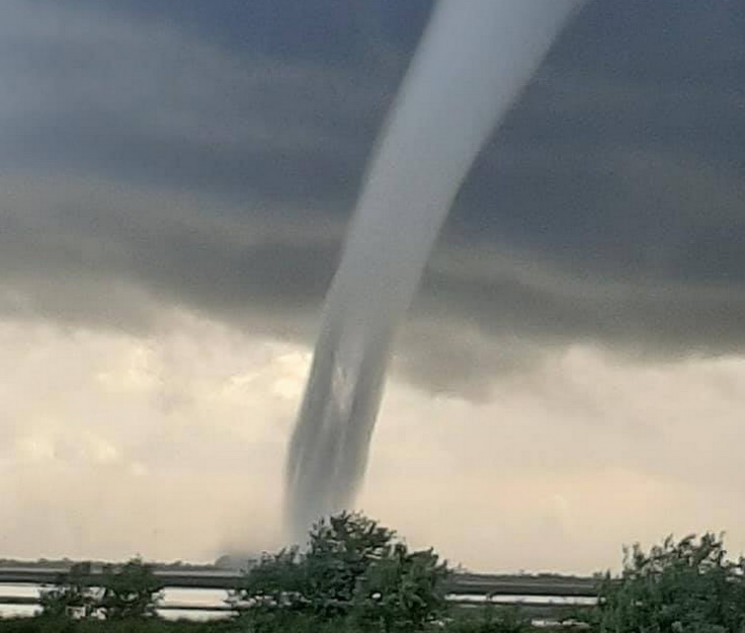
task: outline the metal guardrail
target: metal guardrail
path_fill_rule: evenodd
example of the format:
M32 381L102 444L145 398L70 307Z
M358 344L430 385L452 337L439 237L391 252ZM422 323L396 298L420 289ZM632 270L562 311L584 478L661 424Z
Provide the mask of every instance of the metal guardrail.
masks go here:
M472 596L500 595L505 596L534 596L597 597L597 579L587 578L552 576L516 576L468 573L470 574L456 574L448 583L447 588L449 593ZM240 585L243 573L236 571L165 571L156 569L155 574L166 588L233 589ZM0 568L0 585L15 584L47 585L56 583L61 575L70 572L67 568L32 569L28 568ZM96 570L83 577L91 585L98 584L105 573Z
M240 572L219 571L211 572L185 572L161 571L156 569L154 573L166 588L224 589L229 590L238 586L242 577ZM0 585L51 585L57 583L60 576L69 572L68 568L31 569L27 568L0 568ZM80 576L81 580L92 586L98 585L104 576L104 572L99 570Z
M511 576L487 574L457 574L451 580L447 590L451 593L461 595L496 596L530 596L576 598L596 598L598 594L598 580L594 578L587 578L552 576Z
M219 612L234 613L236 609L227 604L219 605L206 605L190 603L166 603L158 605L157 610L170 611L176 610L180 611ZM38 597L26 596L4 596L0 595L0 605L14 606L39 606L39 601Z
M459 607L470 608L481 606L489 602L501 605L520 605L525 615L534 618L557 617L570 614L580 608L592 605L591 599L597 598L598 581L593 578L550 576L513 576L486 574L457 574L448 582L447 589L450 601ZM160 570L153 571L166 589L213 589L229 591L240 586L242 576L241 572L220 570L188 571ZM0 568L0 585L22 585L47 586L57 584L61 575L68 573L69 568ZM214 612L235 612L237 607L227 604L208 605L165 603L158 606L159 610L201 611ZM38 597L0 595L0 605L38 605ZM104 575L103 570L95 570L80 579L92 586L100 585Z

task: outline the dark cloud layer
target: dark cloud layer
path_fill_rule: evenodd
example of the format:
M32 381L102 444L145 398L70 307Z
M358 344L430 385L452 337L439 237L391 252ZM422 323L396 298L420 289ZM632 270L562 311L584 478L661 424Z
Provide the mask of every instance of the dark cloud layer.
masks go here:
M259 330L307 338L335 263L344 224L352 208L368 154L430 8L430 2L317 2L312 12L299 2L130 2L6 2L0 10L0 305L3 312L102 326L148 329L164 305L182 305ZM745 338L745 8L736 1L595 0L567 32L508 121L482 155L462 191L433 260L401 347L400 368L429 387L479 394L493 373L518 370L548 347L585 340L644 356L741 353Z

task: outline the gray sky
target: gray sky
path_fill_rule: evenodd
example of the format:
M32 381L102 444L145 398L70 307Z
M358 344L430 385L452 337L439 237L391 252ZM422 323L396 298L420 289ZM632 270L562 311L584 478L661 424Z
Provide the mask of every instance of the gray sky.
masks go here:
M272 0L206 2L7 0L0 9L0 436L3 503L0 556L80 556L209 559L228 548L257 549L279 545L283 453L301 393L320 306L372 144L428 15L430 2L316 0L311 4ZM732 551L745 550L745 479L738 468L745 439L745 159L745 8L735 1L595 0L563 37L522 99L481 157L460 194L399 343L360 507L404 533L413 545L434 545L446 556L476 569L545 569L588 571L617 564L622 544L707 529L726 530Z

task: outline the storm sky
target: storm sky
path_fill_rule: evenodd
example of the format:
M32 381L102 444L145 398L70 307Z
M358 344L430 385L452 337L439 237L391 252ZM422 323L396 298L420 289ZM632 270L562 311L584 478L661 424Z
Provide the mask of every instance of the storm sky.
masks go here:
M432 7L426 0L220 0L6 0L0 8L0 423L1 557L124 557L138 553L157 559L208 560L227 550L255 551L280 544L284 452L305 380L321 304L374 141ZM734 0L594 0L569 28L473 169L453 209L398 344L359 507L405 534L412 545L430 546L473 569L591 571L619 564L622 544L705 530L725 530L733 554L745 550L745 477L740 466L745 442L745 6Z

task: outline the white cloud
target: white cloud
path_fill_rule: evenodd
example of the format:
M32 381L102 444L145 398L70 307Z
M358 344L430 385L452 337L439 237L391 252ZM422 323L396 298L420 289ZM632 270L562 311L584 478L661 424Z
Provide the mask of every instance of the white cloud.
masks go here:
M476 569L552 569L586 572L620 563L620 545L638 540L649 543L669 533L727 529L732 550L745 550L745 513L740 502L745 489L739 466L745 431L739 421L745 402L745 359L735 357L664 364L639 364L580 346L552 355L541 365L498 378L489 400L473 402L453 396L432 396L392 376L373 445L370 472L359 506L397 529L415 545L434 545L446 556ZM167 326L146 337L7 320L0 324L3 438L0 477L4 524L0 546L7 555L123 558L138 552L153 558L209 560L223 549L275 547L281 543L282 478L286 443L307 370L310 351L297 344L243 334L234 329L181 311L162 317Z
M0 366L4 378L1 413L5 442L2 459L5 530L2 549L18 556L58 555L120 557L140 552L154 557L210 559L229 540L256 547L277 543L284 444L295 404L281 392L274 396L278 382L289 386L302 370L303 355L282 343L246 338L221 326L184 315L175 315L169 322L170 329L149 337L66 329L44 324L5 321L0 326L0 343L4 350ZM252 381L241 379L253 372Z
M433 543L450 556L476 569L562 569L584 572L619 564L621 545L639 540L650 543L673 531L680 535L693 531L726 529L733 550L745 550L745 534L741 529L745 515L738 500L745 494L745 482L739 466L745 431L738 414L745 406L745 359L736 357L661 364L637 364L584 346L553 354L541 368L500 378L490 402L474 403L447 396L429 398L399 383L390 387L375 442L362 506L399 527L420 545Z

